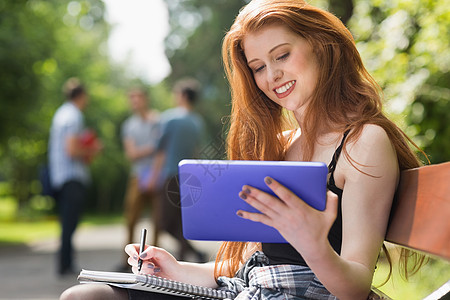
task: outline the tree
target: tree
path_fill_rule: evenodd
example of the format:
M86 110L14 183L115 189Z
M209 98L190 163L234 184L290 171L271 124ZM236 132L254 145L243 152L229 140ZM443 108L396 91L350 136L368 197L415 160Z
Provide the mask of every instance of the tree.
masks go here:
M386 104L386 110L426 152L430 157L432 164L450 160L450 131L447 125L447 121L450 116L450 99L449 78L450 58L447 53L450 42L450 9L447 2L442 0L430 1L424 0L414 1L414 5L408 0L381 1L377 0L366 1L357 0L353 16L349 23L350 28L355 37L359 49L368 68L385 92Z
M124 160L118 134L118 128L127 110L127 105L124 92L132 79L124 77L122 68L110 62L106 49L106 43L109 32L109 25L104 18L105 4L100 0L61 1L57 0L9 0L0 2L0 41L2 45L0 49L0 78L2 85L0 92L0 117L2 121L0 132L0 180L6 180L12 188L12 195L19 203L21 209L25 208L39 193L40 188L37 179L37 167L46 161L48 133L52 116L56 109L64 100L61 88L67 78L77 76L86 84L91 100L86 115L87 124L97 131L105 146L105 152L92 164L92 170L95 188L90 200L91 206L107 210L123 199L121 195L126 174L126 164Z

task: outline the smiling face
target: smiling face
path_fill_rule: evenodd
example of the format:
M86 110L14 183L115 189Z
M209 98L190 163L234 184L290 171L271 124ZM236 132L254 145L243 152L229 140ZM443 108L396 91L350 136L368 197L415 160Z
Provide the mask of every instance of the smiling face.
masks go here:
M248 65L252 71L256 83L258 87L267 97L281 106L297 114L302 112L312 95L315 88L318 76L318 69L315 56L310 45L305 39L289 30L287 27L277 24L268 25L257 31L247 35L243 41L243 46Z

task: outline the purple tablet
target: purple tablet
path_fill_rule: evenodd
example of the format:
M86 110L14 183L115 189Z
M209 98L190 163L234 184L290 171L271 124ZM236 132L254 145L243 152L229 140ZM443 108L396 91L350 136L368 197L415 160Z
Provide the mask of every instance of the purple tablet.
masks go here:
M266 176L270 176L291 190L309 205L319 210L324 210L326 203L326 185L328 169L324 163L316 162L268 161L240 161L218 160L182 160L179 164L179 176L182 216L183 232L186 239L197 240L230 241L247 241L277 243L286 243L285 239L281 236L277 230L264 224L243 219L235 215L238 210L258 212L238 196L243 185L249 185L273 194L263 181Z

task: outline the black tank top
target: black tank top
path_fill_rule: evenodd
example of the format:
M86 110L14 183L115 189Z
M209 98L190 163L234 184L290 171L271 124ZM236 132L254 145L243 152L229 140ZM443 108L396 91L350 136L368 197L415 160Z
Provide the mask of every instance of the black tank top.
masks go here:
M340 144L336 150L328 167L329 177L327 185L327 188L338 195L338 208L337 217L329 232L328 239L334 250L339 254L341 250L342 236L342 213L341 209L342 195L342 190L335 186L334 172L346 137L349 131L346 131ZM299 253L288 243L262 243L262 249L265 255L268 257L270 265L288 264L307 266L307 264Z

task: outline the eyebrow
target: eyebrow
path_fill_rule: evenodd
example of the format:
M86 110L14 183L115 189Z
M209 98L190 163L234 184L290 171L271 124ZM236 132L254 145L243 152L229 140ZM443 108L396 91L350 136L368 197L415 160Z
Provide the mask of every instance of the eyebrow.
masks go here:
M276 50L278 48L285 45L287 45L290 43L284 43L280 44L272 48L269 52L269 54ZM257 58L253 59L251 61L247 62L248 65L257 60L259 59Z

